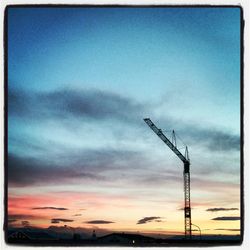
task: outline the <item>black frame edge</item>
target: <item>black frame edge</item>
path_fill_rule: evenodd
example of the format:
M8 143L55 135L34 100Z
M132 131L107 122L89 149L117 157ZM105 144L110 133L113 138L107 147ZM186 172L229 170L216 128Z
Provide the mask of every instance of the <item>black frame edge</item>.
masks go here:
M186 5L170 4L162 5L164 4L143 5L137 4L133 5L129 4L62 4L10 4L5 6L4 13L4 22L3 26L4 34L3 38L4 52L4 126L4 200L4 223L3 227L5 239L5 243L9 245L13 245L8 242L8 168L8 98L8 10L12 8L138 8L182 8L239 8L240 10L240 115L240 146L241 144L240 153L240 185L241 189L240 196L240 207L241 219L240 223L241 227L240 240L231 245L241 245L244 239L244 216L245 212L244 210L245 206L244 199L244 30L245 24L243 8L240 4L230 5L195 4ZM206 246L206 245L202 243L200 244L192 244L183 246L180 244L175 245L179 247L198 246L196 247ZM223 243L221 244L215 244L210 246L227 246L228 244ZM41 244L37 244L40 246L52 246L54 245ZM17 246L18 244L13 244Z

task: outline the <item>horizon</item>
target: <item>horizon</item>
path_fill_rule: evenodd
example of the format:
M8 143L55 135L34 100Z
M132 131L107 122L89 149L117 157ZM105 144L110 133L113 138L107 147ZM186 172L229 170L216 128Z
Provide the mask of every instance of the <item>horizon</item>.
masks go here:
M67 239L73 238L75 234L81 235L81 239L87 239L91 238L94 231L97 238L112 234L129 234L142 235L152 237L156 239L170 239L176 237L181 237L185 238L185 234L182 232L155 231L149 232L151 231L144 232L129 230L131 231L116 231L98 228L94 228L78 227L73 227L66 225L57 226L51 225L46 228L29 226L11 227L8 228L8 232L30 232L34 231L36 232L43 231L49 234L51 233L57 233L57 237L62 239L66 236ZM196 238L213 237L220 237L227 236L225 237L236 236L241 236L240 232L231 234L215 233L205 233L203 232L200 237L199 231L194 233L192 233L192 237ZM226 231L225 229L220 231Z
M66 225L73 228L79 227L114 232L140 232L144 234L184 233L183 198L183 164L159 138L144 123L143 118L148 117L170 138L172 129L176 131L178 148L184 154L183 148L188 145L190 159L192 222L206 234L241 235L241 159L240 128L241 108L240 92L241 88L241 11L239 7L224 8L202 7L114 8L110 7L102 8L33 8L7 7L8 28L8 159L8 227L32 227L45 228ZM200 232L194 231L194 236Z

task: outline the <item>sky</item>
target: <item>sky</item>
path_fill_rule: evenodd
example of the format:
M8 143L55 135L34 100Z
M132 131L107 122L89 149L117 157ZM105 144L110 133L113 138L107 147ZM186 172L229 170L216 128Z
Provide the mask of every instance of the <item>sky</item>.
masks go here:
M240 228L240 8L51 8L13 8L8 8L8 211L9 227L32 226L46 228L52 226L66 226L90 229L102 230L165 234L184 234L183 201L183 164L178 158L144 123L143 118L148 117L170 138L173 128L177 135L177 146L181 150L188 145L191 168L191 192L192 222L200 227L203 234L240 234Z

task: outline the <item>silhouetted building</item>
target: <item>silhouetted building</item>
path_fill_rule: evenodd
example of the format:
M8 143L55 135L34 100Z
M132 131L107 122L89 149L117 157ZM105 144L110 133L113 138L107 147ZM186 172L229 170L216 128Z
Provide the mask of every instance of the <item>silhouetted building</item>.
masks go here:
M27 240L31 238L23 232L19 231L15 231L17 232L13 232L8 235L8 239L14 239L23 240Z
M8 235L8 240L18 240L22 241L31 240L52 240L55 238L45 232L39 231L33 231L25 230L25 232L20 230L12 232L10 231Z
M94 229L91 237L91 240L96 240L97 239L96 234Z
M113 234L106 235L98 238L98 242L106 244L106 243L110 244L114 243L113 244L117 243L118 244L136 244L149 243L154 242L154 238L149 237L137 234L118 233L111 233Z
M76 233L73 234L73 239L76 240L80 240L81 238L80 234Z

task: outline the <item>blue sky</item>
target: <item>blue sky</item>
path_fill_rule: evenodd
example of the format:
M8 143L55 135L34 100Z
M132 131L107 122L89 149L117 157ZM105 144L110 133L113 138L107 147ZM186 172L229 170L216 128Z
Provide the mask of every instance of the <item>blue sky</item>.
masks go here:
M239 107L239 89L235 81L239 82L240 55L239 50L239 9L164 9L160 8L152 9L135 9L125 8L118 11L114 9L48 9L16 9L10 10L9 35L9 79L19 87L37 90L47 90L69 85L82 88L94 88L122 93L121 89L128 95L139 100L157 102L161 99L174 99L171 109L173 114L184 115L182 110L173 108L175 101L193 110L192 120L196 114L199 118L207 119L200 115L205 111L210 121L218 106L229 101L234 103L227 105L218 116L222 124L225 113L238 113ZM237 117L229 117L227 124L238 131L230 121ZM208 105L212 113L208 110L203 110ZM196 96L195 101L192 95Z
M213 188L208 195L215 204L222 206L230 206L230 197L223 197L226 185L233 189L233 205L239 208L240 146L239 142L240 130L240 8L8 8L8 37L9 139L10 173L9 181L12 195L25 195L38 192L34 187L41 186L40 192L46 194L52 184L53 190L62 191L82 190L106 194L130 194L135 188L135 199L139 199L142 204L146 203L148 195L157 192L157 204L162 200L168 200L172 205L172 209L177 206L174 196L179 198L182 203L182 190L178 190L178 186L181 182L182 167L176 158L145 125L142 119L149 116L163 130L175 129L189 147L194 179L194 198L201 199L208 190L199 190L201 179L208 187L223 186L223 190L217 194ZM30 178L14 173L26 169ZM172 185L176 193L169 190L164 193L167 184L169 179L168 188ZM152 183L162 183L161 189ZM202 213L197 215L202 221Z

